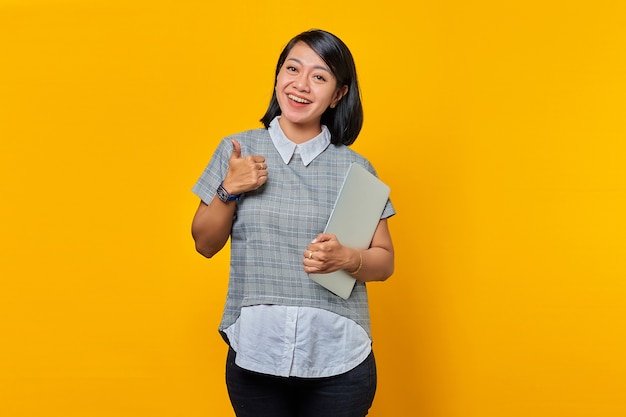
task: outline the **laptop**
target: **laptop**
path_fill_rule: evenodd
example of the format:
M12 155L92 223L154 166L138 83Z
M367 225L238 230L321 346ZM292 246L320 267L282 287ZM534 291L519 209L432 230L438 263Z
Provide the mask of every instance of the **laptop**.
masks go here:
M390 193L390 188L358 163L351 163L326 226L324 232L335 234L342 245L361 250L369 248L374 233L379 222ZM313 280L343 299L348 299L353 289L356 279L343 269L327 274L309 274Z

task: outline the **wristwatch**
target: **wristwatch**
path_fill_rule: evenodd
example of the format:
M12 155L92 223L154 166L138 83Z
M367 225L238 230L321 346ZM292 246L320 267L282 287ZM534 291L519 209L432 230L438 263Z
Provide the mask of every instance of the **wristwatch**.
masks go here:
M217 189L217 195L220 200L226 203L226 202L235 201L240 201L241 197L241 194L230 194L223 186L223 182L222 182Z

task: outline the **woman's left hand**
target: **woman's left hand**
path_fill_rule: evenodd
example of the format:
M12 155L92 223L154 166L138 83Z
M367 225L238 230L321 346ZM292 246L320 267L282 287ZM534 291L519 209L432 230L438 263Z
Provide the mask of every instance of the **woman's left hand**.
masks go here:
M303 263L305 272L309 273L328 273L343 269L350 271L356 270L359 262L359 255L357 250L342 245L334 234L330 234L322 233L317 236L307 247L303 254Z

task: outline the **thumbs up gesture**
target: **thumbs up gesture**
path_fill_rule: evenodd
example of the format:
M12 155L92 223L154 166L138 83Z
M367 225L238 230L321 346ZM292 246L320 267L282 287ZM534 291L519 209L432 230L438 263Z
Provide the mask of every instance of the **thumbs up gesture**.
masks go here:
M231 139L233 149L229 161L229 165L227 173L222 186L231 194L238 194L257 189L267 181L267 167L264 156L260 155L252 155L242 156L241 146L237 140Z

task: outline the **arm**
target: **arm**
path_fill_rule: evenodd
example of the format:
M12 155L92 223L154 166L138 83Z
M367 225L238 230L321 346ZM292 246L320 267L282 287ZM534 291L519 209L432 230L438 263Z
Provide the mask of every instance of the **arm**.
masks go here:
M222 249L230 236L236 207L236 201L223 202L215 195L209 204L201 201L192 221L192 235L194 239L197 251L205 257L210 258ZM267 168L264 157L260 155L254 155L242 157L240 144L233 139L233 151L229 160L228 170L223 183L224 188L231 194L239 194L258 188L267 181Z
M370 247L361 251L341 245L334 234L321 234L305 249L303 262L305 273L330 273L342 269L353 275L357 280L365 282L370 281L383 281L390 277L394 270L394 251L391 236L388 228L387 219L381 219L374 234Z
M195 242L196 250L205 257L210 258L222 249L229 237L232 226L236 205L235 201L225 203L215 196L209 205L201 201L192 221L192 236Z

